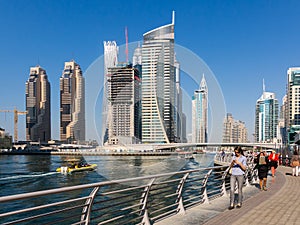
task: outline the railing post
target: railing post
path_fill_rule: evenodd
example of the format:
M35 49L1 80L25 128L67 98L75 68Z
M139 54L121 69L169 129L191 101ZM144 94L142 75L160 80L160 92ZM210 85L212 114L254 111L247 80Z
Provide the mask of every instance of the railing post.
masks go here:
M146 225L150 225L152 224L150 219L149 216L147 206L149 194L151 187L153 184L155 180L155 178L153 178L145 188L143 193L141 203L142 201L143 205L140 213L141 216L143 213L143 217L142 224Z
M222 192L224 196L228 196L227 192L226 191L225 180L229 172L230 168L229 166L225 171L222 176L222 183L223 181L222 188Z
M249 168L247 168L245 172L245 185L247 186L251 185L249 183L248 176L249 172Z
M88 204L88 205L84 207L82 213L84 214L81 217L81 221L84 222L85 220L85 225L88 225L90 223L91 213L92 203L93 205L94 199L96 194L100 188L99 186L95 188L94 188L90 194L90 198L86 200L86 204Z
M184 184L186 180L189 175L189 173L186 173L182 178L179 183L177 189L178 194L176 202L178 202L177 213L180 214L185 214L185 211L183 203L182 194Z
M209 204L209 201L207 193L207 185L208 179L212 172L212 168L205 176L204 180L203 181L203 186L204 190L203 195L203 201L204 199L203 203L205 203Z

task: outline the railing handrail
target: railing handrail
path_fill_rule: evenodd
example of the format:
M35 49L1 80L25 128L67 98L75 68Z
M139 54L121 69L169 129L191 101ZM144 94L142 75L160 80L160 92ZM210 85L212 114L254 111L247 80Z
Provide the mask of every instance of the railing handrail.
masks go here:
M16 200L38 196L41 196L66 192L84 189L89 188L94 188L100 186L106 186L112 184L118 183L118 184L149 179L175 175L188 173L197 172L213 169L220 169L228 166L217 166L215 167L209 167L196 169L180 171L178 172L172 172L146 176L131 178L120 179L109 181L104 181L95 183L79 185L66 187L52 189L33 192L19 194L0 197L0 203L3 202Z
M90 221L102 224L123 224L119 221L125 220L127 224L153 224L153 222L178 213L184 213L187 208L198 204L207 203L214 198L226 195L226 190L229 190L229 184L226 180L228 171L228 164L222 166L217 166L165 173L140 177L121 179L53 189L0 197L0 203L27 201L32 202L32 198L43 197L41 196L51 195L51 202L38 201L38 203L30 204L20 209L9 209L6 207L0 207L0 219L6 219L8 224L20 221L34 221L48 215L54 216L53 224L67 220L72 219L72 224L89 224ZM244 185L252 183L253 177L253 167L249 166L246 172L247 180ZM62 193L67 193L64 195L59 195Z

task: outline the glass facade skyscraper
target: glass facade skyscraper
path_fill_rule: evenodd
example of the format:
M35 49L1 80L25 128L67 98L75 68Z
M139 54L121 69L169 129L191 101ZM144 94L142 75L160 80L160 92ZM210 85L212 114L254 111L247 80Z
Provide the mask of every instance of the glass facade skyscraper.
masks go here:
M208 133L207 135L208 125L208 91L205 79L203 74L203 76L200 85L200 89L195 91L192 100L192 142L197 143L207 143Z
M277 128L278 124L279 108L278 101L275 97L275 94L270 92L266 92L263 89L263 93L261 97L257 100L256 105L255 131L255 137L257 142L264 142L273 143L277 137Z
M172 23L155 29L148 32L143 35L142 56L142 127L142 143L171 143L176 141L176 134L177 126L175 117L176 111L176 81L174 65L174 11L173 16Z
M292 68L289 68L287 72L288 78L287 96L288 104L288 127L296 125L300 125L300 67L296 67Z

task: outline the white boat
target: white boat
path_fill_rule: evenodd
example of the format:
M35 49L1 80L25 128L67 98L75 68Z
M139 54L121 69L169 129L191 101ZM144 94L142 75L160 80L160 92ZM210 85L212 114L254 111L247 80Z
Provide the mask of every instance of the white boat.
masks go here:
M58 151L71 151L86 150L91 149L94 147L92 146L86 145L70 144L60 144L62 145L58 146Z

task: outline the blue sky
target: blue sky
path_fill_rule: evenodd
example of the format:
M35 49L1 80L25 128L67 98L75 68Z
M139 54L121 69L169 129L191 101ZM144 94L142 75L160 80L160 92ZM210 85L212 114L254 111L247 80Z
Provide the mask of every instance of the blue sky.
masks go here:
M177 45L183 46L196 54L206 63L214 74L222 90L225 101L227 112L232 113L234 118L245 122L250 134L254 132L255 103L262 93L262 82L264 78L267 91L275 92L280 104L286 89L286 68L300 65L300 56L299 1L213 1L130 1L86 1L74 0L70 1L0 0L0 48L1 82L0 109L12 109L16 107L20 110L25 110L25 83L29 75L29 67L39 64L46 70L51 83L52 127L52 138L59 139L59 80L65 61L72 59L79 63L84 71L98 58L103 54L103 40L116 40L119 46L125 43L124 26L128 27L129 42L141 41L144 33L157 27L170 23L172 10L176 11L175 28L175 41ZM1 113L0 118L0 125L13 134L13 115ZM25 139L25 118L21 115L19 126L19 139ZM87 129L87 139L94 136Z

